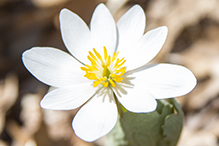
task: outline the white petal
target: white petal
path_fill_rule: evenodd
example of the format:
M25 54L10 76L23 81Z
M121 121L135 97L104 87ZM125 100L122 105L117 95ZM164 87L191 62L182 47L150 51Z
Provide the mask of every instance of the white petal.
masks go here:
M112 55L115 50L116 43L117 41L116 26L113 18L111 14L104 4L99 4L96 8L94 12L91 21L91 25L90 23L92 38L94 47L102 56L103 54L103 46L105 46L106 47L109 54Z
M155 110L157 106L157 103L152 94L150 94L144 87L133 85L135 86L128 86L124 84L116 84L116 88L113 88L115 95L116 93L117 98L122 105L128 110L135 113L146 113L151 112ZM125 79L126 80L124 76L123 83Z
M90 84L80 84L82 85L73 86L66 88L60 88L53 90L46 94L42 100L41 99L41 103L40 103L42 108L56 110L69 110L77 108L83 104L91 97L96 93L95 88Z
M60 13L60 27L63 40L67 48L73 56L75 56L77 59L86 64L89 62L87 58L88 52L88 51L92 49L92 46L90 41L91 39L91 34L89 29L85 22L76 14L72 12L67 9L62 9L62 10Z
M128 48L134 45L142 36L144 32L146 19L145 18L145 14L143 10L139 5L135 5L124 14L119 20L117 24L119 41L118 44L118 50L121 54L125 54L126 53Z
M46 47L35 47L31 49L24 52L22 56L22 59L25 66L29 71L32 74L39 80L44 83L55 87L69 86L73 84L79 84L89 82L89 80L84 77L84 72L79 68L83 65L76 60L70 55L66 53L65 52L54 48Z
M105 98L103 94L101 97L101 94L96 94L80 109L76 115L73 120L73 128L77 136L86 141L93 141L105 135L115 126L117 119L118 114L116 105L114 100L113 95L111 90L108 90L109 95L105 93Z
M155 57L162 47L166 39L167 33L168 30L166 26L162 26L164 27L160 27L147 32L134 46L133 45L127 54L128 55L123 56L126 60L127 70L131 70L142 66L149 62L149 61Z
M132 74L136 77L132 82L134 85L138 84L140 85L148 91L157 99L170 98L184 95L190 92L196 85L196 79L192 72L186 68L182 66L177 65L165 64L156 64L154 65L146 66L139 71Z

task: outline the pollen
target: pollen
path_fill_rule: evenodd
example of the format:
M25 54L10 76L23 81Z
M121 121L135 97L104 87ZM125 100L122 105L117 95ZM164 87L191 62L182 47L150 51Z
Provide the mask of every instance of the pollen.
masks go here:
M93 87L97 87L97 86L102 84L105 87L107 87L111 85L112 87L116 87L116 82L119 83L123 80L123 76L126 70L125 66L124 68L123 66L126 61L123 57L122 59L117 58L119 52L113 53L112 58L111 56L107 54L107 50L105 46L103 46L104 52L104 56L102 57L93 47L93 52L89 51L89 55L87 57L90 62L90 65L87 65L87 64L83 67L81 67L81 70L85 71L87 73L83 76L90 80L94 80L93 83Z

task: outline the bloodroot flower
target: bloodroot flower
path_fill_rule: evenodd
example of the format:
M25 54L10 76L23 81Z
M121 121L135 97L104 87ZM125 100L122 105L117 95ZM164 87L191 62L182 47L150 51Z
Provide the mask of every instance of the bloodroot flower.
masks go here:
M163 64L145 65L155 57L162 47L166 38L168 29L164 26L152 30L144 34L145 24L145 13L139 5L134 6L120 18L116 25L114 19L104 4L100 4L96 7L91 20L90 27L76 14L64 8L60 13L60 25L63 41L71 55L61 50L50 47L34 47L24 52L22 58L25 66L33 76L42 82L48 85L56 88L45 95L41 102L41 106L46 109L59 110L70 110L82 106L74 118L72 124L74 130L77 136L86 141L93 141L107 134L115 126L118 116L117 103L121 103L127 110L136 113L145 113L155 111L157 104L156 99L172 98L186 94L192 90L196 84L196 79L190 70L184 67L177 65Z

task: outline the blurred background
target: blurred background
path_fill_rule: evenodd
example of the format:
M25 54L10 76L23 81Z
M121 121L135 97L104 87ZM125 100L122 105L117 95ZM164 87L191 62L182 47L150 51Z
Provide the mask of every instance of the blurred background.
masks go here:
M103 145L104 138L92 143L86 143L75 136L71 126L71 122L77 110L67 111L55 111L42 109L38 104L47 91L49 87L35 79L24 67L21 60L22 52L34 46L49 46L58 48L67 51L62 41L59 28L59 13L62 8L67 8L78 14L89 24L92 13L96 6L100 3L105 3L113 15L116 21L131 7L135 4L138 4L145 10L147 18L147 24L146 31L160 26L165 25L169 28L168 36L165 44L161 51L152 62L164 62L183 65L190 69L197 77L198 83L195 89L190 93L183 97L177 97L185 113L185 122L183 131L178 146L218 146L219 141L219 37L219 0L0 0L0 146L86 146Z

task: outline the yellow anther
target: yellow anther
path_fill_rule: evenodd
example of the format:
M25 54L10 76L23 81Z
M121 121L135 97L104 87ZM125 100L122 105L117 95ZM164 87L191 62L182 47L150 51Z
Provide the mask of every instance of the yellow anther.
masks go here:
M122 63L117 65L116 68L120 68L126 61L125 59Z
M107 50L105 46L103 46L104 50L104 59L106 62L107 58Z
M96 57L94 56L92 52L89 51L89 55L96 61L98 61Z
M115 70L116 73L123 72L125 72L126 68L124 67L121 68L117 70Z
M92 68L94 68L94 70L99 70L95 67L99 65L92 63L91 64Z
M86 71L92 71L90 69L85 67L81 67L81 70Z
M103 84L104 87L107 87L109 83L107 82L104 82L100 84Z
M108 61L107 59L108 65L109 67L111 63L111 56L108 56Z
M114 66L116 69L117 64L118 66L119 61L118 57Z
M85 64L85 66L91 70L92 70L92 66Z
M111 80L113 79L108 79L110 83L113 87L116 87L115 83Z
M98 71L98 69L96 67L88 65L85 64L85 65L89 70L94 71L94 70Z
M118 53L113 52L112 62L115 60L118 55L119 51L116 52Z
M101 55L94 49L96 48L93 48L93 50L98 59L102 61L100 62L103 62Z
M98 80L93 82L94 83L93 87L96 87L102 82Z
M108 78L105 77L103 77L98 80L103 81L104 81Z
M125 71L122 71L121 73L120 71L120 74L117 75L121 77L123 74L124 76Z
M96 65L96 61L94 60L89 56L87 56L87 57L91 63L92 64Z
M97 79L98 79L95 73L87 73L83 76L86 77L87 77L87 78L92 80Z
M124 60L124 56L121 60L118 61L121 62Z
M119 78L113 78L114 81L119 83L124 79L121 77L117 77Z

